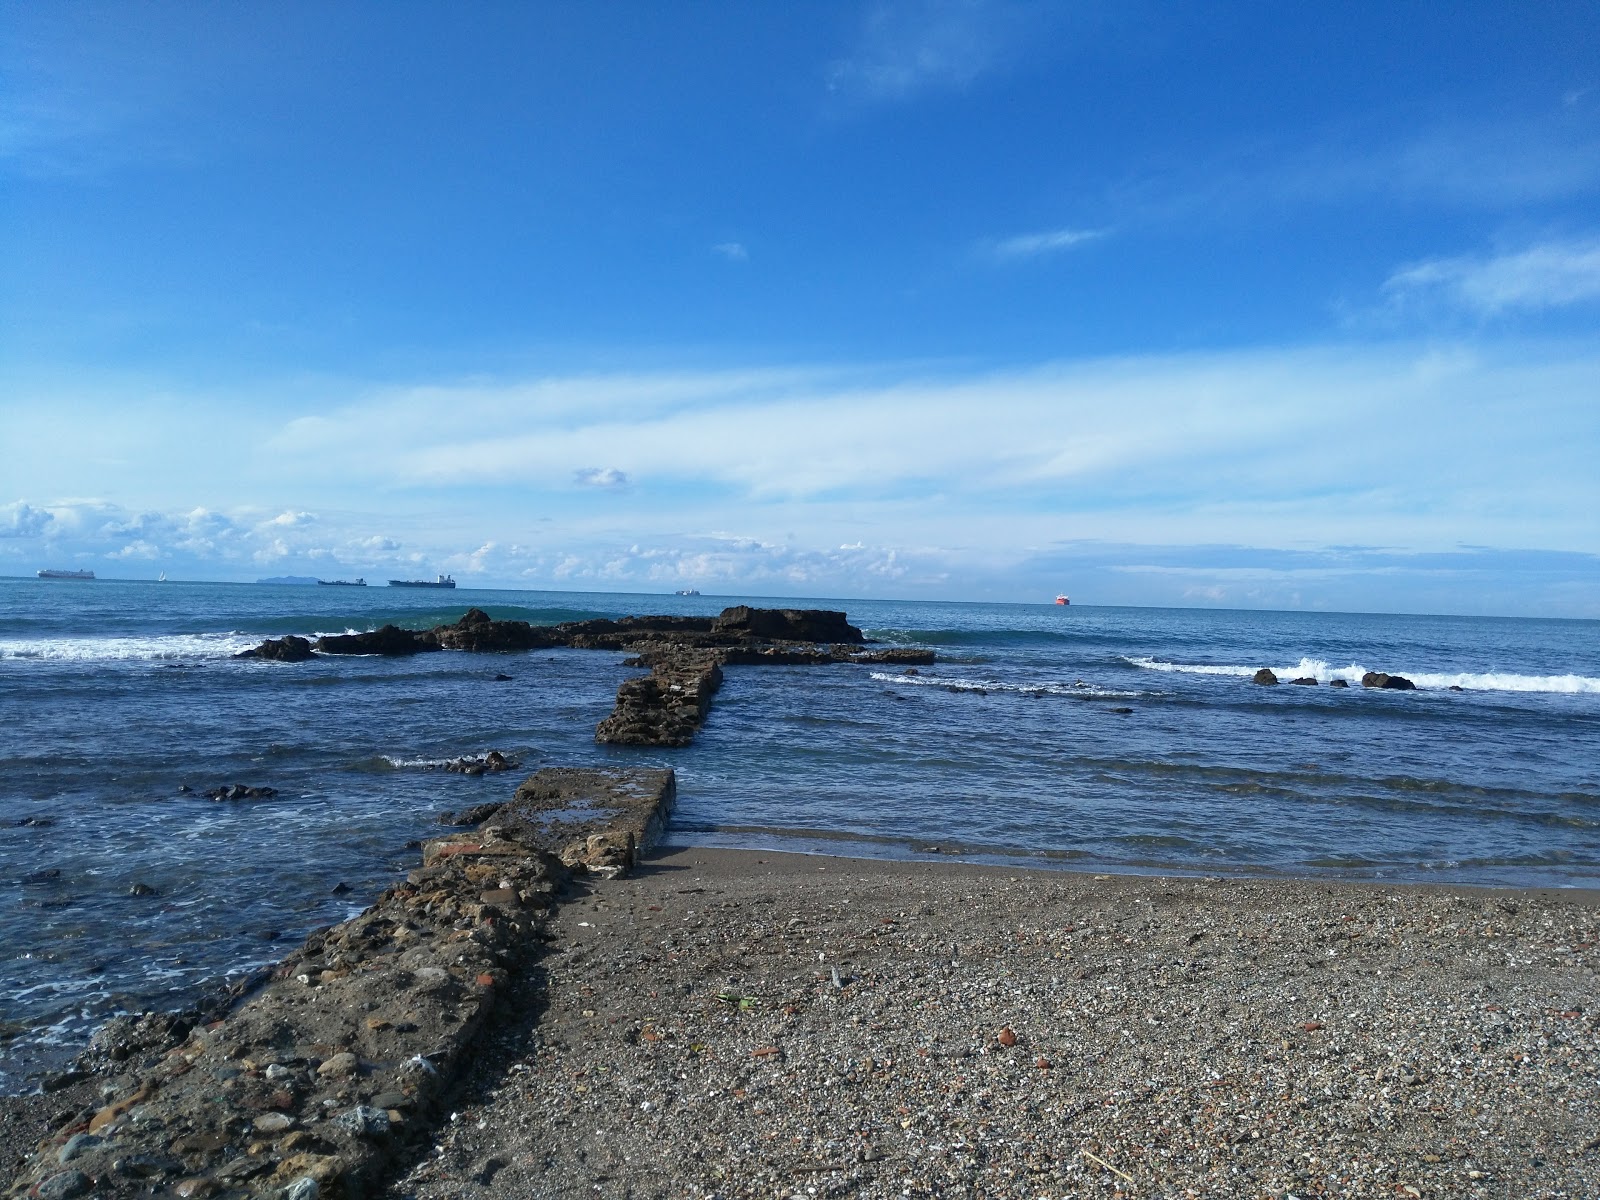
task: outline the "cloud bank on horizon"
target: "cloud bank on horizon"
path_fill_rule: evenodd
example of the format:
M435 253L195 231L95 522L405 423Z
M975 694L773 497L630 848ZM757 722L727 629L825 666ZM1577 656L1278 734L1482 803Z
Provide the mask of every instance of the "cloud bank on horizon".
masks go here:
M1076 601L1600 616L1600 96L1586 55L1600 21L1578 4L1513 14L1486 3L1461 20L1380 5L1302 14L930 0L783 11L717 3L691 9L410 11L360 2L306 9L8 4L0 46L0 210L11 248L0 297L0 575L87 565L106 575L208 578L453 572L464 586L1032 600L1070 589Z

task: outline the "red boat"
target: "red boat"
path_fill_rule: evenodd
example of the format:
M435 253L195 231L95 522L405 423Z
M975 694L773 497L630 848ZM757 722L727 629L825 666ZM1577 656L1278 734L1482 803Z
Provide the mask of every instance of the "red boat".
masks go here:
M1056 596L1054 603L1057 605L1065 606L1070 604L1070 600L1068 596L1064 594Z

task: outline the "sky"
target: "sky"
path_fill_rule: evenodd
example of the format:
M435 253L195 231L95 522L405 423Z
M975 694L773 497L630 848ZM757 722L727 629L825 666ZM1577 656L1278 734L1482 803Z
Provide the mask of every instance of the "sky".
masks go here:
M0 3L0 576L85 567L110 578L455 577L463 587L1048 602L1060 591L1079 603L1600 617L1600 16L1591 3L1006 2L698 3Z

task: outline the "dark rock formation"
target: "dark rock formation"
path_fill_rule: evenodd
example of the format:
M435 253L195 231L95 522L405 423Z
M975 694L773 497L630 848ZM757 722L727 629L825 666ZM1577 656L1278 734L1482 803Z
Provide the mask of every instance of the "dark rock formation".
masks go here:
M862 643L864 638L860 630L847 622L846 613L828 610L757 609L741 605L725 609L713 622L713 632L776 641L796 641L818 643Z
M544 648L557 644L548 627L536 627L525 621L513 620L495 621L481 609L471 608L456 624L438 626L424 634L437 648L481 652L502 652Z
M1299 677L1290 681L1291 685L1308 686L1315 686L1319 683L1315 677Z
M305 638L294 635L288 635L280 639L268 639L255 648L241 652L234 657L239 658L256 658L287 662L295 662L304 661L314 656L311 643Z
M411 655L421 652L438 650L441 646L425 634L388 624L377 630L354 634L329 635L318 638L314 648L320 653L339 655L377 655L394 657Z
M1327 685L1331 688L1344 689L1349 687L1348 681L1341 679L1334 679Z
M1363 675L1361 683L1364 688L1369 688L1389 690L1416 690L1414 682L1404 677L1380 672L1368 672Z
M1278 685L1279 679L1273 671L1267 668L1262 668L1257 671L1253 677L1253 682L1258 685L1269 686Z
M211 789L205 793L208 799L219 801L230 801L250 799L267 799L276 796L276 790L270 787L262 786L258 787L238 784Z

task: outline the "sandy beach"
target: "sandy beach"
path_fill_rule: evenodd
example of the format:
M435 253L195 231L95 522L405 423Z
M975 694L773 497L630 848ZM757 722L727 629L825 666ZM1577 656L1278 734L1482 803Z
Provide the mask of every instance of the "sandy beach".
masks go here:
M1600 998L1597 895L1587 892L1520 892L1264 880L1112 876L690 849L655 854L635 878L589 883L555 915L546 952L485 1045L431 1153L391 1186L390 1197L1114 1196L1594 1197L1600 1194Z

